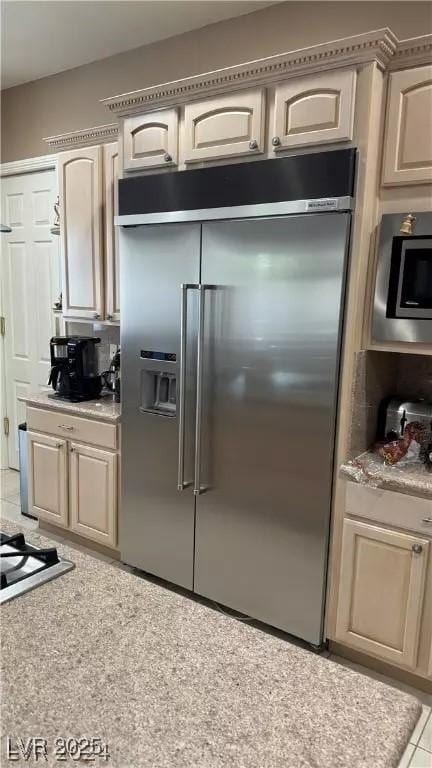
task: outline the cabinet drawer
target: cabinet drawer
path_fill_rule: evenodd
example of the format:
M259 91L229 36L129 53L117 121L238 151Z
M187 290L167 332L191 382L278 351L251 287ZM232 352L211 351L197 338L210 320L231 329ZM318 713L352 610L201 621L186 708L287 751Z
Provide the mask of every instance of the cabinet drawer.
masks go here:
M27 407L27 424L29 429L84 442L115 450L117 447L117 429L116 425L86 419L57 411L51 411L35 408Z
M432 535L432 500L407 495L395 492L363 486L348 481L346 491L346 510L347 514L367 519L427 535Z

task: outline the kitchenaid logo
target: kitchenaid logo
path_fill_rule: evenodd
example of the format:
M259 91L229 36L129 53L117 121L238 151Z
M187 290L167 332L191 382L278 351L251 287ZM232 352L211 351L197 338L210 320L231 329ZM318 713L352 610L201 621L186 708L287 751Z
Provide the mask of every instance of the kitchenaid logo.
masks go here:
M333 210L337 209L338 205L338 199L332 198L324 198L322 199L308 200L306 204L306 211L329 210Z

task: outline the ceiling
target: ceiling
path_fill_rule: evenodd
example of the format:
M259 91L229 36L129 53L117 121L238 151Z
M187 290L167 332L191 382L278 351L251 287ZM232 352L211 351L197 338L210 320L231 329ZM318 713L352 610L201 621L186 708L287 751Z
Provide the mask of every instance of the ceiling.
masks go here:
M3 89L44 77L125 51L211 24L215 22L255 11L274 3L243 0L186 0L15 0L2 0L1 9L1 85Z

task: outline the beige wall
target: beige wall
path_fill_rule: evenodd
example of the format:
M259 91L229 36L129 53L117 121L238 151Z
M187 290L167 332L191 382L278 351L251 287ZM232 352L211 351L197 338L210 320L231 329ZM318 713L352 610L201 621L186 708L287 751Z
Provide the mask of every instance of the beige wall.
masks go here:
M10 89L2 92L2 162L46 154L49 150L42 137L85 128L114 121L107 109L98 103L101 98L211 70L387 26L401 39L432 32L432 4L428 2L389 2L285 2L248 15L225 21L166 40Z

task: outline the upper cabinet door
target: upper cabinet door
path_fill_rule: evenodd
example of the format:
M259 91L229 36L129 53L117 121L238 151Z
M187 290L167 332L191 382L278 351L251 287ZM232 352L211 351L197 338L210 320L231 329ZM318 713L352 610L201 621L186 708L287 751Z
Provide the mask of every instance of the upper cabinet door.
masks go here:
M215 160L235 156L256 154L264 150L265 89L255 89L211 98L185 105L183 160L188 163L206 160Z
M86 319L100 319L103 315L103 260L102 237L102 147L89 147L60 153L58 158L61 229L62 270L63 312L64 317L74 317Z
M388 108L384 147L383 180L384 185L410 184L432 182L432 65L391 73L389 82Z
M272 144L274 151L293 147L348 140L352 140L355 97L356 72L352 70L342 70L292 79L277 86L275 90L274 130Z
M123 167L125 171L140 170L165 166L175 166L178 162L178 108L172 108L135 117L125 118L122 125L123 147Z
M114 218L118 213L119 150L117 142L103 146L104 160L105 211L105 300L106 320L113 322L119 322L120 316L119 271L119 243L118 228L114 224Z

